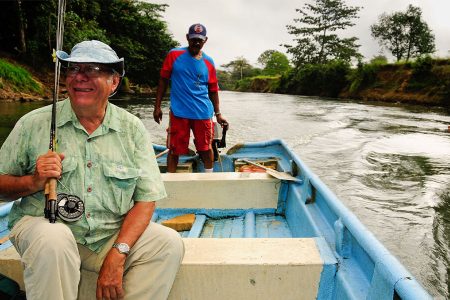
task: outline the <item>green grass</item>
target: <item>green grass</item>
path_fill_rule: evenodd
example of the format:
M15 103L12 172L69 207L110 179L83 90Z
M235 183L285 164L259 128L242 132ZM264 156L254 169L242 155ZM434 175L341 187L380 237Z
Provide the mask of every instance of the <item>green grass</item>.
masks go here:
M34 80L29 72L22 68L14 65L0 58L0 78L2 78L1 88L8 82L13 85L13 90L18 91L42 93L42 89L40 85Z

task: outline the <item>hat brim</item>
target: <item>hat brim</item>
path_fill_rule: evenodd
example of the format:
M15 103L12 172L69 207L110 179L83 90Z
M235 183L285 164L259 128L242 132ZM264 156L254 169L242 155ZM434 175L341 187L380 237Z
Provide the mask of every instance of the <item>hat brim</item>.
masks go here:
M87 63L92 63L111 64L115 64L120 63L124 61L124 58L120 58L116 60L107 61L103 61L87 56L80 56L72 57L64 51L60 50L59 50L57 51L56 52L56 56L62 61L70 62Z
M121 58L117 60L109 61L107 62L98 60L91 57L86 56L82 56L72 57L64 51L60 50L58 50L57 52L56 50L56 55L59 60L64 62L85 63L96 63L110 65L122 76L124 76L125 72L124 71L124 58Z
M190 39L198 38L204 40L206 40L206 36L199 34L189 34L188 37Z

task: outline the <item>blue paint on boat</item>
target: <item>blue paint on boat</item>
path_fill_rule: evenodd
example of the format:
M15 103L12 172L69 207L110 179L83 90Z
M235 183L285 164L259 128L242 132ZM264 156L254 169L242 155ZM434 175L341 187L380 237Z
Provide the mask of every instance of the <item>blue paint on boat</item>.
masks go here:
M310 169L280 139L266 142L248 143L239 146L223 160L221 167L224 172L233 171L232 161L242 158L249 159L275 158L279 159L278 170L294 174L304 182L300 185L284 182L279 197L277 213L283 214L290 231L293 237L322 237L337 262L334 268L332 263L324 267L323 280L320 284L318 299L360 299L368 297L375 299L392 299L395 295L403 299L431 299L431 297L415 279L381 243L365 227L342 203ZM257 224L255 229L262 235L267 222L260 229ZM327 247L320 243L321 254L330 252L322 250ZM327 255L323 260L329 262L331 256ZM329 281L333 281L331 293ZM216 162L215 169L219 169Z
M250 211L246 213L245 218L245 232L244 237L247 238L252 238L256 237L256 220L255 213L252 211Z
M314 238L323 263L318 290L317 299L392 299L396 297L403 299L430 299L432 298L404 267L342 203L284 142L280 140L241 144L230 149L214 166L215 172L234 172L236 160L243 159L256 160L273 159L277 160L277 170L290 173L301 180L301 184L285 181L281 181L276 208L241 209L237 207L232 209L175 208L157 208L151 221L159 223L167 219L184 214L192 213L196 214L196 220L191 230L179 233L184 237L201 238L265 238L269 237L284 238ZM198 156L180 156L180 163L195 162L199 172L203 168ZM0 216L5 222L11 204L0 207ZM154 149L156 153L164 151L166 147L155 145ZM8 231L3 221L1 225L1 235ZM157 159L161 164L167 158L163 156Z
M321 257L324 262L320 280L319 285L319 289L317 299L340 299L333 297L334 289L335 283L334 285L335 276L338 267L338 263L329 246L326 242L324 238L318 237L320 238L315 238L316 244L319 250Z
M187 237L192 238L199 238L203 229L205 223L207 218L206 217L205 215L196 215L196 218L194 223L192 227L187 236Z

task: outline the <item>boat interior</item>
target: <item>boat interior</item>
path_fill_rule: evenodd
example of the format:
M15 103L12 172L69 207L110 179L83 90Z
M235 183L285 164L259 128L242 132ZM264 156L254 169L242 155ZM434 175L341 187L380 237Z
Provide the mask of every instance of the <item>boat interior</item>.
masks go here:
M391 299L395 298L408 299L429 299L426 292L411 275L376 239L308 167L279 140L272 141L234 146L214 163L214 173L204 173L204 168L197 154L181 157L177 173L166 173L165 156L161 155L157 158L168 195L166 199L159 201L152 220L157 223L163 223L184 215L195 215L188 229L178 230L185 244L185 255L168 299ZM0 273L16 281L24 289L22 269L19 256L8 240L0 245ZM79 289L79 299L95 299L97 273L83 270ZM0 238L8 235L7 224L8 208L0 207ZM280 179L277 174L257 168L243 160L255 162L280 173L296 177L295 181ZM155 146L155 154L162 153L166 147Z

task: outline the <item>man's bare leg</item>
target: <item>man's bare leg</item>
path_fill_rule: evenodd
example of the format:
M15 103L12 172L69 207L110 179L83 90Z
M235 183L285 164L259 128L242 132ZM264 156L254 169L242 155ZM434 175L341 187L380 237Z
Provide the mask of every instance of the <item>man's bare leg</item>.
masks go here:
M204 168L207 169L212 169L213 167L213 163L214 157L212 147L210 150L204 151L199 151L199 154L204 164Z
M178 155L172 154L172 150L170 151L169 152L167 158L167 172L172 173L176 173L177 165L178 165L179 157Z

